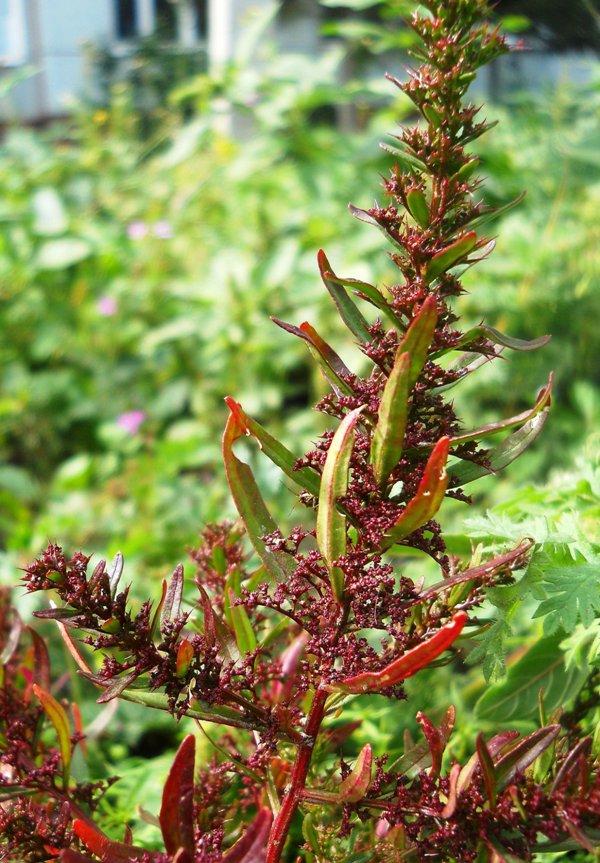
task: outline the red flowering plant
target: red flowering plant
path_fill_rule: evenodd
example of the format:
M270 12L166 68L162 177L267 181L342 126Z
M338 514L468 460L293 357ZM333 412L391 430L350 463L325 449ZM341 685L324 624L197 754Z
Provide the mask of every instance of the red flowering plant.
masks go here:
M404 83L391 79L414 103L422 122L402 132L388 149L395 160L383 187L388 203L351 213L380 229L392 244L391 258L400 271L399 283L383 288L336 274L323 252L317 257L323 282L366 361L367 372L354 373L311 324L275 323L304 341L331 387L316 408L334 421L308 454L298 459L232 399L223 441L225 470L241 523L208 526L194 555L196 596L192 601L179 565L157 599L132 612L127 589L118 589L124 562L119 554L109 569L102 561L89 573L89 558L52 545L25 570L27 591L51 591L61 603L35 615L56 621L86 680L102 689L98 702L119 698L224 727L215 760L196 773L194 735L185 737L168 776L158 819L165 845L161 853L136 846L128 830L122 843L108 838L94 822L93 807L105 787L73 783L68 772L73 748L83 742L77 722L72 730L67 707L52 695L47 653L33 629L30 649L19 648L19 622L4 609L2 663L0 813L3 859L23 861L189 863L277 863L281 861L507 861L530 860L537 851L582 848L593 853L600 831L600 783L590 740L554 721L525 736L512 729L478 737L473 754L461 764L446 749L456 718L451 706L439 725L419 712L424 743L409 743L395 763L365 744L354 763L333 769L331 756L356 729L355 722L338 723L346 705L359 695L405 700L404 681L431 664L452 661L483 625L477 614L489 588L512 582L526 565L532 544L528 540L487 560L461 561L449 555L436 516L446 497L468 502L464 486L509 464L537 438L549 411L551 379L528 412L472 430L463 429L447 393L470 373L508 348L531 351L547 339L524 343L483 325L462 332L451 302L462 293L460 273L491 253L494 244L480 230L497 213L478 198L477 158L467 148L490 127L463 98L479 67L507 50L503 37L487 21L491 13L484 0L427 0L409 23L420 40L413 53L423 64ZM271 516L250 468L235 452L235 441L248 435L295 486L313 521L284 535ZM434 584L415 581L398 567L399 549L431 557L441 574ZM96 669L70 634L74 629L103 660ZM505 431L504 440L486 448L486 437Z

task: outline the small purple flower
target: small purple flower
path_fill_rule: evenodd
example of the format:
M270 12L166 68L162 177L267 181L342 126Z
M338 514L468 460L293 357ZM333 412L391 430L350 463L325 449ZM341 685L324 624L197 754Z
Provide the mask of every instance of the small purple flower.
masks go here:
M127 226L127 234L130 239L135 240L143 239L147 235L148 231L148 226L144 222L139 220L135 220Z
M137 434L140 426L146 418L145 412L138 410L134 410L123 413L117 418L116 423L119 427L132 436Z
M164 220L159 220L154 224L153 229L154 236L160 239L169 239L173 237L173 230L171 225L168 221Z
M98 314L105 317L112 317L118 312L118 305L116 299L108 295L105 295L100 297L96 306Z

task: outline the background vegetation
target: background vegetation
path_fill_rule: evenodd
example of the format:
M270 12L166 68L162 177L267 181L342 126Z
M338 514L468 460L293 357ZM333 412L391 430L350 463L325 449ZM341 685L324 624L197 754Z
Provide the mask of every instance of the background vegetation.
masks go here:
M341 89L337 73L366 33L340 28L328 30L344 37L318 61L278 55L274 45L260 73L250 59L256 34L250 34L237 62L216 78L199 75L177 85L149 121L137 111L129 89L116 87L107 106L81 106L68 123L42 131L8 128L0 149L0 531L2 582L15 584L15 572L50 539L106 558L121 548L138 585L158 580L183 557L203 524L232 513L221 464L220 437L226 415L222 396L233 393L254 416L302 452L309 443L306 407L321 389L299 345L267 321L270 314L296 323L309 318L325 336L339 334L316 268L316 249L323 247L337 272L378 282L395 277L373 230L344 214L349 200L365 207L365 178L384 171L388 160L377 146L409 109L390 88L349 76ZM556 376L555 407L541 439L487 499L485 481L476 490L477 516L465 521L464 506L450 514L455 551L482 541L487 547L527 535L538 539L538 556L551 555L554 571L577 573L569 597L538 578L538 601L555 602L548 631L533 627L530 645L539 637L551 657L562 657L545 683L555 702L575 711L589 666L598 665L597 580L600 467L598 463L600 272L600 75L583 88L560 87L536 96L508 93L484 110L501 125L478 145L491 202L503 205L527 188L525 200L496 222L497 251L481 266L459 308L475 324L482 316L503 331L525 339L549 332L553 341L542 351L486 366L463 387L459 409L468 424L481 425L501 407L507 416L526 407L553 367ZM123 819L132 819L149 771L166 770L178 730L167 717L140 727L132 705L120 705L116 718L111 707L95 730L87 767L93 776L117 772L126 776L105 799L106 830L120 832ZM539 686L522 688L518 702L489 697L480 674L465 667L463 679L423 688L420 706L433 714L446 708L449 690L463 719L466 747L469 715L479 731L493 714L525 727L535 719ZM510 649L532 606L517 606L517 586L499 590L488 646L488 673L500 673L502 644ZM292 497L262 460L254 468L284 524L299 519ZM360 698L355 708L365 740L395 749L382 708L360 718ZM356 106L357 129L341 132L333 121L344 103ZM93 720L98 708L72 675L82 694L84 720ZM386 34L371 20L370 49ZM535 559L528 578L536 581Z

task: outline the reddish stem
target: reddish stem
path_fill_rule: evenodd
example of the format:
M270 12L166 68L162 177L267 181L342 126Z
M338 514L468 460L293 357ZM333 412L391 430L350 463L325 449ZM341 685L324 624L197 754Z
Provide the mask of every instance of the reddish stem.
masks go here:
M290 827L302 796L318 732L323 719L328 693L317 688L306 722L305 731L306 739L298 748L292 771L290 782L282 802L281 808L274 820L268 842L265 863L279 863Z

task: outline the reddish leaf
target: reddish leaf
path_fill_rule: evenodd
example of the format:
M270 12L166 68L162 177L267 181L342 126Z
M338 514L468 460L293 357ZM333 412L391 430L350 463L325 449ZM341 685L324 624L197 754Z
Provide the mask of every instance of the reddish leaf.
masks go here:
M372 749L370 744L366 744L362 749L349 775L342 781L339 791L339 796L340 800L346 803L353 803L362 799L367 793L371 784L372 768Z
M160 621L161 623L162 611L166 598L168 587L166 579L162 579L161 595L152 617L150 628L150 634L151 638L154 638L157 632Z
M170 770L163 790L161 810L159 816L165 847L168 853L174 854L181 848L185 849L193 858L194 849L193 800L195 744L195 739L193 735L188 735L183 741L178 750Z
M0 653L0 667L7 664L14 654L18 646L23 626L21 618L16 609L12 607L11 611L12 621L4 642L0 645L2 649Z
M323 250L318 251L318 263L322 279L336 306L344 323L360 342L370 342L371 338L367 322L336 277Z
M428 665L449 647L459 636L468 618L465 612L460 611L455 614L450 622L441 627L434 635L424 641L379 672L368 672L357 675L335 684L334 688L349 693L358 694L370 691L377 691L390 686L395 685L412 676Z
M130 863L134 861L143 859L148 853L144 849L111 840L94 825L89 822L76 818L73 823L74 832L87 848L99 858L104 863Z
M138 671L135 670L113 679L111 683L107 685L106 681L102 681L105 688L102 694L98 698L96 702L102 704L107 703L121 695L126 688L128 688L139 675Z
M479 765L479 760L477 750L461 769L457 787L457 793L459 794L470 786L473 776ZM487 743L487 748L491 756L494 757L505 747L520 736L519 732L510 730L499 734L491 738Z
M83 855L78 852L71 849L66 849L61 852L59 859L60 863L98 863L88 856Z
M510 782L517 773L521 773L534 761L554 742L560 731L560 726L556 724L539 729L522 740L496 763L496 768L498 787L500 789Z
M446 819L451 818L456 809L458 797L458 781L461 770L460 764L456 763L452 767L448 779L448 783L447 802L442 811L441 816Z
M308 633L303 632L296 637L283 653L281 657L281 679L274 682L271 690L273 702L277 703L289 700L294 685L295 679L294 675L304 651L305 644L308 639Z
M417 720L420 725L430 750L432 763L431 772L434 775L439 775L441 770L443 754L448 739L442 736L441 729L437 728L423 712L419 711L416 716Z
M560 768L553 782L550 793L553 794L560 786L564 782L569 779L578 768L581 762L585 762L591 750L592 744L592 737L586 737L581 740L568 754Z
M44 690L49 690L51 685L50 665L50 661L47 648L44 641L36 631L30 627L26 627L32 640L34 655L34 663L33 674L35 682L39 684Z
M245 832L223 857L222 863L264 863L266 856L266 847L272 819L272 814L270 810L263 807L259 811L254 819Z
M274 317L271 319L279 326L286 331L297 336L307 343L310 351L321 367L324 374L337 394L343 394L350 395L354 394L352 388L345 378L352 375L350 371L336 352L322 339L311 325L305 322L299 327L286 323Z
M497 782L496 772L492 756L486 745L482 732L477 737L476 745L477 753L485 785L487 797L493 809L496 804Z
M189 669L192 660L194 656L194 647L189 639L183 638L179 644L176 659L176 675L179 679L185 677Z
M438 441L429 458L416 494L407 505L394 525L387 531L386 535L380 544L380 550L384 551L397 542L399 542L433 518L439 509L444 498L448 482L448 477L446 469L450 441L448 437L443 437Z

